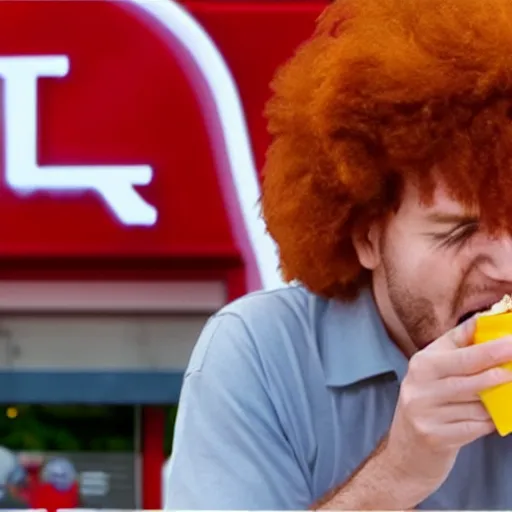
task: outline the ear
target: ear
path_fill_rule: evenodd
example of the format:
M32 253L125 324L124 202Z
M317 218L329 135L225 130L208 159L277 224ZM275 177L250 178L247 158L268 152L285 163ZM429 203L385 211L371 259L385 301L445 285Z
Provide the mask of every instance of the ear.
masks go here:
M380 223L374 222L370 224L353 231L352 236L352 241L360 264L366 269L372 271L376 269L380 265L381 259L381 251L382 227Z

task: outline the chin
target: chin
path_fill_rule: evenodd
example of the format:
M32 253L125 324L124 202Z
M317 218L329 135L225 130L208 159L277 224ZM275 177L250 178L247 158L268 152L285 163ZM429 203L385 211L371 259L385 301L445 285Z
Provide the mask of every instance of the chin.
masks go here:
M437 339L438 338L434 338L427 341L421 340L415 342L416 347L420 350L421 350L425 348Z
M422 336L418 336L414 341L414 342L418 349L422 349L428 346L454 327L455 323L445 323L443 327L439 327L433 331L426 333Z

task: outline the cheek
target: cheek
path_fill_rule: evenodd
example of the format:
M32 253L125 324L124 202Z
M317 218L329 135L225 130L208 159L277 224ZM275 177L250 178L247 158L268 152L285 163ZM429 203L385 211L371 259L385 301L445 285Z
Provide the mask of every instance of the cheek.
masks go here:
M410 285L415 282L421 282L432 272L436 265L435 258L430 249L420 240L414 237L409 233L397 228L393 229L389 229L383 241L382 250L382 258L387 268L391 269L398 279L404 284Z
M409 236L406 240L395 235L395 244L387 243L384 258L390 268L389 261L393 270L394 278L398 280L401 286L406 286L409 292L415 296L427 299L437 307L444 308L452 301L460 282L461 276L460 270L463 264L462 256L453 255L448 251L435 250L430 244L421 239L415 239Z

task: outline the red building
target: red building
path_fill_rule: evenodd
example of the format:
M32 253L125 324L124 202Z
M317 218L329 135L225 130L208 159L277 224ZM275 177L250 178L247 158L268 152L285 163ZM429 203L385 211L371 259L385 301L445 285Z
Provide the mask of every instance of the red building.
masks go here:
M269 93L268 84L278 65L291 55L298 43L308 37L327 0L239 2L148 0L82 2L42 0L0 3L0 68L3 128L1 141L0 202L0 342L4 355L0 362L0 401L4 404L120 404L141 407L139 438L140 466L133 468L138 489L132 501L135 507L160 508L165 420L162 406L178 401L182 374L195 341L207 317L224 304L249 290L280 285L275 250L257 213L258 177L268 142L262 110Z

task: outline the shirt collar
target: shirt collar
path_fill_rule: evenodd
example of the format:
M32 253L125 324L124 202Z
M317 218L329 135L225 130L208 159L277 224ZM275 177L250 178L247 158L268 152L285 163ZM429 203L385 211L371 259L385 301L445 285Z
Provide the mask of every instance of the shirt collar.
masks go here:
M406 373L408 362L406 357L389 337L384 326L370 290L364 289L355 301L345 302L337 300L330 300L322 318L321 357L327 385L335 387L344 387L376 376L393 373L400 382Z

